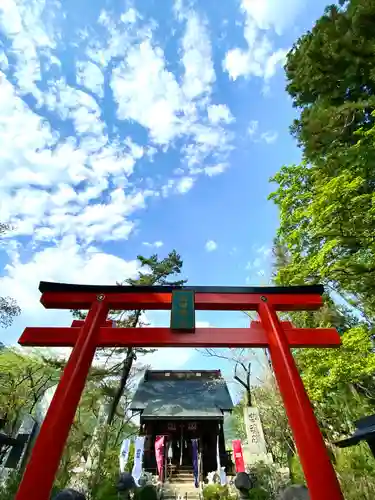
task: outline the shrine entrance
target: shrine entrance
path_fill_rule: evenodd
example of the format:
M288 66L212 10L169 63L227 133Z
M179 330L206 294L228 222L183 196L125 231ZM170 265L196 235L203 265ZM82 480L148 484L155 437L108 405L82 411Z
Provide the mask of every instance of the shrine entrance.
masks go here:
M194 452L192 442L196 439L199 465L198 475L201 479L206 478L208 473L218 468L218 461L228 472L232 461L226 452L224 434L224 414L232 413L233 403L227 385L219 370L157 370L147 369L136 390L129 408L134 413L140 416L140 434L145 437L145 447L143 464L146 471L159 474L162 478L177 479L180 472L190 470L193 475ZM165 440L165 473L161 475L157 469L155 442L161 435Z
M335 329L300 329L278 319L277 311L313 310L322 306L323 286L279 287L194 287L90 286L41 282L39 289L42 294L41 301L45 308L89 310L85 321L74 321L72 327L26 328L18 342L25 346L68 346L73 348L33 449L15 500L48 500L64 448L95 352L97 347L228 347L268 348L275 375L283 400L312 500L342 500L343 496L312 408L290 350L291 347L336 347L340 345L339 335ZM171 327L114 328L107 316L110 310L152 310L171 310ZM240 311L257 311L260 321L252 322L248 328L195 328L195 310Z

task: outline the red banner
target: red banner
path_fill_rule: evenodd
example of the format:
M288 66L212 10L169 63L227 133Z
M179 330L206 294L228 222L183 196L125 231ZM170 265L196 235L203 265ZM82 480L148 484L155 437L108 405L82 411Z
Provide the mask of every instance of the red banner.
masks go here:
M243 456L242 448L241 444L241 440L233 440L232 442L233 448L233 452L236 470L237 474L239 472L245 472L245 466Z
M164 458L165 452L164 454L165 444L165 436L159 435L160 436L156 436L155 445L155 454L157 465L158 474L161 481L162 479L163 481L164 463Z

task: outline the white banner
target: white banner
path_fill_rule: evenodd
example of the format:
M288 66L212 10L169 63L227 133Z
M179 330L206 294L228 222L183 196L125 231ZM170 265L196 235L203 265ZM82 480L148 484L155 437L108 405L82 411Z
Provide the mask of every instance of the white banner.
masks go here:
M217 445L216 449L217 455L217 469L218 475L220 472L221 464L220 459L219 442L219 433L217 436Z
M119 459L120 463L120 473L124 472L128 461L129 455L130 443L130 439L126 439L122 442Z
M139 480L141 476L142 471L143 459L145 436L139 436L135 439L134 462L133 468L132 471L132 475L134 479L136 484L139 485Z
M221 467L220 470L219 477L220 475L220 484L222 485L226 485L227 483L227 478L225 470L225 467Z
M226 485L227 483L227 479L225 471L225 467L221 467L220 455L220 451L219 440L220 434L218 434L217 439L217 472L219 476L221 485Z

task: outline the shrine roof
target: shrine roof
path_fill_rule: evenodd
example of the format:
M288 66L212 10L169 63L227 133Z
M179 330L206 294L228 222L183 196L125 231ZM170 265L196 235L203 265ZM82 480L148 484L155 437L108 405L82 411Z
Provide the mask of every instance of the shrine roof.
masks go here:
M169 293L175 290L192 290L198 293L232 293L237 294L241 293L252 294L317 294L322 295L324 292L324 287L320 285L294 286L264 286L246 287L224 286L140 286L118 285L87 285L49 282L41 281L39 285L39 290L41 293L48 292L67 292L110 293L134 293L151 292L160 293L164 292Z
M226 382L222 377L220 371L197 370L193 371L167 371L147 370L143 379L139 384L131 404L130 409L134 411L140 411L142 419L185 419L189 418L200 419L214 419L223 418L223 412L232 410L233 404Z
M343 448L351 446L356 444L363 440L370 438L374 438L375 434L375 414L365 417L364 417L355 422L357 428L356 429L353 435L348 438L342 440L335 443L338 447Z

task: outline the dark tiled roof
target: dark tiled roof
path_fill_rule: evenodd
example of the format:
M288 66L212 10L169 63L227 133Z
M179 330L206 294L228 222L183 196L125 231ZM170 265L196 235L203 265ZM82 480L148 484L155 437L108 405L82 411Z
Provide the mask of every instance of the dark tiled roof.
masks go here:
M229 411L234 407L226 384L220 373L216 371L173 371L165 372L148 370L139 385L130 407L134 411L141 411L142 417L150 419L157 418L192 418L197 419L222 418L224 411ZM195 375L200 372L200 376Z
M354 445L360 442L360 441L375 437L375 414L362 418L355 422L357 428L352 436L348 438L342 440L335 443L337 446L342 448Z

